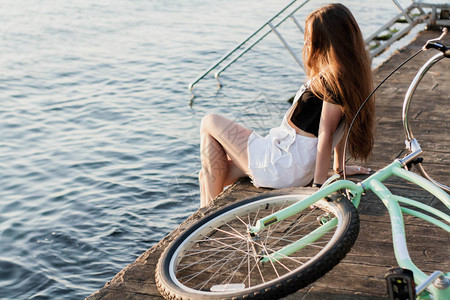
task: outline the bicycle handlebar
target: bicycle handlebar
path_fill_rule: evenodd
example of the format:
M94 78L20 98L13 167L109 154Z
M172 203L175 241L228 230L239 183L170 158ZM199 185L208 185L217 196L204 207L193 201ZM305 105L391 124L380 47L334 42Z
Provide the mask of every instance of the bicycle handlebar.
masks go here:
M443 57L450 58L450 48L446 46L442 43L440 42L448 32L448 30L445 26L442 31L442 34L437 38L426 41L428 42L423 46L423 50L434 49L441 51L444 55L445 56Z
M408 155L399 161L403 166L415 160L422 151L421 147L414 137L410 128L408 118L408 113L411 100L414 93L420 81L432 66L445 57L450 58L450 48L444 45L441 40L446 34L448 30L445 28L439 38L430 40L423 46L422 50L435 49L441 51L428 60L417 73L410 85L404 99L402 115L404 132L406 136L406 145L410 152ZM447 186L436 181L428 175L419 161L416 166L421 174L430 181L444 190L450 193L450 187Z
M425 45L425 49L435 49L441 51L443 54L444 52L444 57L449 58L450 58L450 48L441 43L436 41L431 41L433 42L429 42Z

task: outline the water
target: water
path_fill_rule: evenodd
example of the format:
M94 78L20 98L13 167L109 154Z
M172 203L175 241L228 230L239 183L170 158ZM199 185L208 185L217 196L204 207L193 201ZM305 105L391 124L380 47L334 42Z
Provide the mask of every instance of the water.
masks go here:
M208 66L257 28L290 1L249 0L209 1L204 0L178 1L147 0L94 1L2 0L0 4L0 241L0 299L80 299L98 290L119 271L157 242L199 207L197 172L199 165L199 124L204 113L217 112L255 129L262 134L280 121L281 114L288 106L285 100L291 97L305 78L294 61L274 36L270 36L223 75L224 88L217 92L214 79L207 79L196 86L197 97L193 107L187 106L190 96L187 85ZM390 1L356 1L342 1L352 9L366 36L398 12ZM279 27L294 48L299 51L299 39L291 22ZM298 14L299 19L320 4L314 1Z

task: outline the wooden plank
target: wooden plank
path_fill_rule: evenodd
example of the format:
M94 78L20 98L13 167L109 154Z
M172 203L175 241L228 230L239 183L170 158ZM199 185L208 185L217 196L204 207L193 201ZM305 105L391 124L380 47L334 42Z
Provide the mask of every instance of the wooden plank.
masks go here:
M387 294L384 275L389 268L396 266L392 244L389 218L383 203L370 192L362 200L359 209L361 224L359 237L354 246L345 259L329 273L314 283L285 298L314 300L319 299L385 299ZM441 63L433 68L429 75L425 76L414 99L411 108L411 125L415 136L420 137L419 141L426 151L424 155L428 172L437 179L448 184L450 141L447 123L449 97L448 84L443 80L450 77L448 64ZM248 179L241 179L222 193L211 207L200 209L158 243L144 253L133 263L120 272L102 288L86 299L162 299L155 285L154 268L161 253L173 239L188 226L203 216L236 200L264 192L269 190L255 188ZM404 155L404 140L401 117L401 111L404 95L419 66L436 52L428 51L403 68L383 86L377 94L377 134L373 157L366 164L373 169L380 169L395 159ZM406 217L405 222L410 254L420 267L429 272L443 268L448 270L450 266L448 252L448 234L431 229L420 222L416 217ZM425 41L440 35L435 31L426 31L419 34L414 41L405 48L401 49L374 71L375 82L379 82L392 70L406 58L422 47ZM433 196L417 187L398 179L390 179L385 183L394 193L412 198L440 209L444 209L444 205ZM356 176L351 179L359 182L365 176ZM446 241L447 247L438 246L442 241Z

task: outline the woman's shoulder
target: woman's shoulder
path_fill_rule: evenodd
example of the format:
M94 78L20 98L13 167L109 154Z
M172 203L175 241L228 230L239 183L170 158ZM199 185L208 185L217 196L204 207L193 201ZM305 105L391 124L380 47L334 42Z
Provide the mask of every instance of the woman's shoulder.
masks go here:
M339 94L338 89L339 84L332 84L331 79L327 77L325 72L321 72L311 80L311 90L315 90L312 92L320 99L327 102L341 106L344 104L342 98Z

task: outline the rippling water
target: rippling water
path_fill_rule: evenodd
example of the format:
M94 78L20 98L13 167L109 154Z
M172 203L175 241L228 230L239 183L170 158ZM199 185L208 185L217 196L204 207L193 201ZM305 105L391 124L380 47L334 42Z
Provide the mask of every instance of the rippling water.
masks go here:
M97 1L1 0L0 8L0 299L78 299L90 295L144 251L149 248L198 208L199 198L196 172L199 168L199 126L202 115L209 112L219 112L263 133L269 128L279 123L282 111L288 107L286 102L305 78L294 61L274 36L270 36L223 75L224 88L217 92L213 78L198 83L194 107L188 105L190 94L186 86L203 70L283 7L290 1L249 0L245 1L193 0L189 1L135 0ZM342 1L353 10L366 36L398 12L390 1L356 1ZM279 27L293 47L299 51L299 36L290 23ZM299 19L318 5L318 1L313 1L299 15Z

